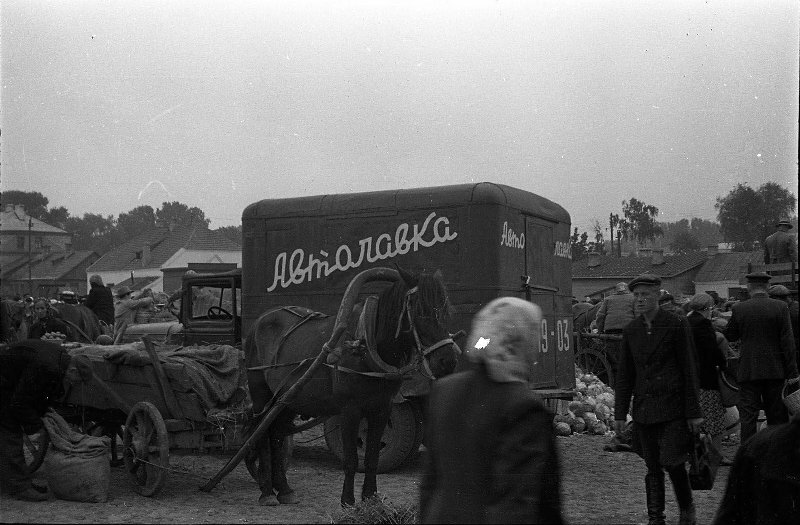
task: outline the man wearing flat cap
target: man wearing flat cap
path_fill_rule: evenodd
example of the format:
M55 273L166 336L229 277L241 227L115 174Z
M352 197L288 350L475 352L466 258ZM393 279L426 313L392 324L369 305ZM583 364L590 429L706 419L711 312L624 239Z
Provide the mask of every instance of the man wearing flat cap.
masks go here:
M786 381L793 384L799 381L795 343L788 306L785 302L768 297L769 273L755 272L746 276L750 299L735 304L724 334L729 341L740 341L740 355L737 379L740 389L738 408L741 422L741 440L743 444L756 433L758 412L763 408L769 426L788 422L788 411L782 400L782 391Z
M797 247L794 236L787 232L794 227L787 219L779 221L776 225L777 231L767 237L764 242L764 260L765 264L785 263L798 261L798 254Z
M616 386L615 407L615 429L618 435L622 433L632 397L633 441L634 447L644 460L647 468L645 479L647 510L650 524L664 524L665 496L664 471L669 474L680 511L679 524L695 524L695 508L686 466L692 443L692 433L698 432L703 421L699 400L699 385L691 329L685 318L659 308L661 278L652 274L643 274L632 280L628 285L634 296L635 319L624 328Z

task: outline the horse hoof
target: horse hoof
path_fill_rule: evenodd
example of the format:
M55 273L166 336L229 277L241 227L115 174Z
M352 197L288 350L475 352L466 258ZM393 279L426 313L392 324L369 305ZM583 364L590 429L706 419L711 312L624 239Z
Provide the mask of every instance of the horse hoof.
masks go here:
M279 493L276 500L282 504L297 504L301 501L297 496L294 491L283 494Z
M258 501L259 505L264 506L278 506L280 503L277 497L273 494L263 494Z

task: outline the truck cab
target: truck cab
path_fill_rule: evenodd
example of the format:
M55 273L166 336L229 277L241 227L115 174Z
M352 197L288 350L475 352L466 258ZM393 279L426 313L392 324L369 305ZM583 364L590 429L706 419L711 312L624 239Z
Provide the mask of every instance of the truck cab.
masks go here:
M242 275L241 268L225 272L209 274L188 274L183 277L181 291L178 297L173 297L165 306L177 318L167 322L146 323L130 325L123 336L122 343L139 341L143 335L149 335L155 340L170 344L191 345L226 344L241 348L242 334Z

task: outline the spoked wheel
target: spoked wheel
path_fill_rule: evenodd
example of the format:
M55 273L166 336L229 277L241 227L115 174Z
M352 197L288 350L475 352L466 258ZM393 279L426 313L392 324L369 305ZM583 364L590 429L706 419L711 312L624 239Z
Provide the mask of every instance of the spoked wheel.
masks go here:
M380 440L379 460L377 469L380 474L396 469L406 461L411 456L413 452L418 451L422 436L417 430L417 416L409 401L397 404L393 404L390 418ZM325 421L324 426L325 438L328 448L341 460L343 456L340 425L340 416L331 417ZM367 420L362 419L359 426L359 432L357 441L358 465L358 472L364 472L364 458L366 450L367 430Z
M43 428L36 433L31 435L23 434L23 451L25 459L27 473L31 474L40 468L43 462L50 443L49 433Z
M575 355L575 364L585 373L591 373L598 377L604 384L608 385L613 384L614 376L613 371L607 359L603 353L592 348L583 348Z
M169 439L164 421L158 410L152 403L141 401L134 406L128 416L123 432L123 460L126 470L133 481L137 492L144 496L151 496L157 493L163 486L166 480L166 470L169 466Z

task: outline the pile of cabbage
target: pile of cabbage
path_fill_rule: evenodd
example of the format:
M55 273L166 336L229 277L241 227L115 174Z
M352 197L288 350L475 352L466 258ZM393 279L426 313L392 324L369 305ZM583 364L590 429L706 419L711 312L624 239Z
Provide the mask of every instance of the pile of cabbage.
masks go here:
M613 427L614 415L614 392L612 388L604 384L595 374L585 373L579 368L575 367L576 391L574 400L569 403L567 412L554 417L553 424L556 434L562 436L568 436L574 433L587 433L595 435L604 435Z

